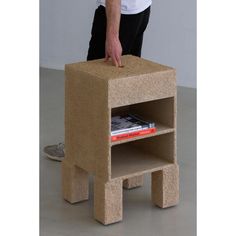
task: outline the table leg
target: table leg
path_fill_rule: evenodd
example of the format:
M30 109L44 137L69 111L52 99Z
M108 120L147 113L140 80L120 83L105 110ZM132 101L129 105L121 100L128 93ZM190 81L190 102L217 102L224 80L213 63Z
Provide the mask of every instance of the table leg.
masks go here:
M94 186L94 213L95 219L104 224L105 225L117 222L122 220L123 214L123 203L122 201L123 197L122 180L112 180L108 182L104 183L104 182L95 177Z
M124 180L123 185L124 188L126 189L130 189L143 186L143 175L138 176L132 177L131 178Z
M63 161L62 164L62 187L63 195L64 199L70 202L70 203L74 203L86 200L88 200L89 177L89 176L86 170L84 170L76 166L66 162L67 161Z
M158 171L152 173L152 200L154 204L162 208L165 208L173 206L177 204L178 204L179 198L179 169L178 165L173 165L168 167L167 167L162 170Z

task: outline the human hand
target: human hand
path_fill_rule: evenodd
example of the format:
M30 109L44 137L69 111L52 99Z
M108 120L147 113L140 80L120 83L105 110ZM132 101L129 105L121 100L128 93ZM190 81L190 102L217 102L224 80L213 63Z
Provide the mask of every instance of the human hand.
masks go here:
M115 65L117 67L122 67L121 59L122 51L122 47L118 36L111 34L107 34L105 46L105 61L108 61L110 57L114 66Z

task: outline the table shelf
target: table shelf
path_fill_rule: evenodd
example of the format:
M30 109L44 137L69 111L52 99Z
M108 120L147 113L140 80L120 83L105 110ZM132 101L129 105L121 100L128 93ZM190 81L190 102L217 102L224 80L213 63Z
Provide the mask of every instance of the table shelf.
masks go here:
M170 133L175 131L175 129L167 126L160 123L158 124L156 124L157 132L141 136L139 136L123 140L110 142L110 146L113 146L126 143L131 142L137 140L143 139L156 136L165 134Z
M156 171L162 169L167 166L174 164L170 162L155 155L139 149L130 145L121 145L114 147L112 150L112 165L112 174L111 178L113 179L118 178L126 179L130 177L131 176L139 175L150 172Z

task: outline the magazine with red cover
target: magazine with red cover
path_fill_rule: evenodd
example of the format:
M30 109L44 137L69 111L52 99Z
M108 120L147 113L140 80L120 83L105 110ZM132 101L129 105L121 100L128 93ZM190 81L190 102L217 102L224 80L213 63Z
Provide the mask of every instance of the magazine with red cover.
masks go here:
M157 132L157 128L155 127L151 128L149 128L140 130L127 133L124 133L111 136L111 141L118 141L127 139L139 136L145 136L145 135Z

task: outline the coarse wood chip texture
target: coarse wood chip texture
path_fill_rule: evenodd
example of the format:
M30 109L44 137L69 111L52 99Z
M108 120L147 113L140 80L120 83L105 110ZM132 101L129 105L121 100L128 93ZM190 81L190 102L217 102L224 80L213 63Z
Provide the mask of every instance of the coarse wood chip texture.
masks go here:
M176 153L176 72L173 68L130 55L122 56L123 68L118 68L102 59L93 61L73 63L65 65L65 158L62 163L62 189L64 199L71 203L87 200L89 196L88 178L90 174L94 175L94 215L95 219L105 225L114 223L122 220L123 210L123 188L130 189L143 186L143 174L151 172L152 180L152 200L155 205L164 208L176 205L179 200L179 172ZM111 116L128 113L133 113L156 123L157 133L140 137L134 137L126 140L111 142Z

